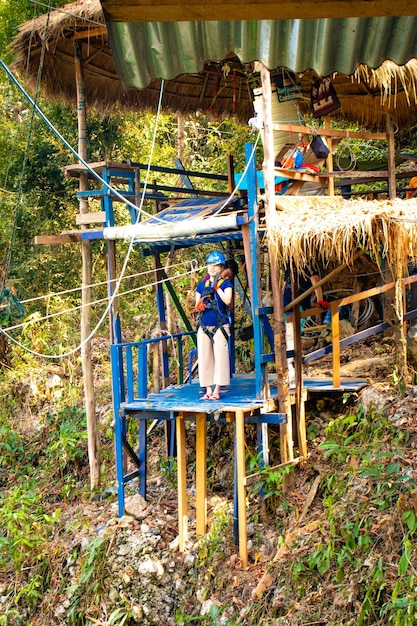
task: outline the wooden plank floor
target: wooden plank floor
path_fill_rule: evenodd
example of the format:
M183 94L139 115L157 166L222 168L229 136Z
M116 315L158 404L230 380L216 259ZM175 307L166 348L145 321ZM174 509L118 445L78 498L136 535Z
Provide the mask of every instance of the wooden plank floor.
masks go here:
M264 401L256 399L255 388L255 380L254 375L247 374L242 376L238 374L233 377L229 386L223 390L219 401L202 400L203 393L197 381L193 381L191 384L173 385L158 393L150 393L147 398L123 404L122 407L126 413L138 411L161 412L174 412L205 413L210 414L227 411L235 411L239 410L250 411L261 410ZM335 388L331 378L304 378L303 387L308 393L357 391L368 384L365 379L342 379L340 388ZM275 377L271 375L270 379L271 397L277 396Z

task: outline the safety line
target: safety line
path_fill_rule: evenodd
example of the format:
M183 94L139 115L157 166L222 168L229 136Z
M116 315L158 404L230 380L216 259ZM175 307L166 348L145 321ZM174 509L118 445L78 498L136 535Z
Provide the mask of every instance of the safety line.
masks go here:
M12 254L12 247L17 226L17 217L23 192L23 184L28 158L29 149L32 137L35 114L34 109L32 109L31 113L27 139L23 159L23 163L20 174L18 189L13 215L13 219L11 227L11 232L8 243L4 265L4 269L2 279L2 288L5 288L6 282L10 269ZM36 86L34 106L39 96L41 75L43 68L46 46L46 33L50 18L50 11L48 11L47 19L44 36L42 42L39 64L36 81Z
M94 20L92 20L83 16L77 15L67 11L62 8L51 6L50 9L63 13L71 17L77 18L78 20L88 22L100 27L104 27L107 25L103 22L99 22ZM45 7L46 7L50 6L46 4L38 1L39 0L28 0L33 4Z
M59 132L33 100L7 66L1 59L0 61L0 67L5 71L9 78L31 105L36 112L52 131L56 136L74 156L87 170L91 174L100 182L115 196L121 201L135 210L138 214L138 218L142 215L152 218L161 223L168 223L167 221L160 218L156 215L151 214L143 210L143 205L146 193L148 175L142 193L139 207L121 194L118 190L113 187L98 174L78 153ZM150 162L147 170L150 171ZM161 84L161 88L164 84L164 80Z
M17 346L36 356L48 359L55 359L64 358L72 355L79 351L82 347L88 343L100 327L111 308L119 290L120 284L127 266L134 243L133 238L129 244L128 250L118 279L117 280L115 290L109 299L107 307L96 325L89 335L76 347L66 353L50 355L31 350L16 340L0 328L0 332ZM150 167L156 140L156 135L159 122L159 117L161 109L162 98L165 81L166 80L162 79L160 89L160 93L154 127L148 166L146 173L146 177L144 187L145 191L147 184L150 171ZM12 78L15 83L15 79L3 62L0 59L0 66L4 67L6 71ZM72 152L72 147L62 138L64 145L68 145ZM47 119L40 110L36 107L40 111L41 117ZM19 89L23 89L18 82L17 83ZM137 222L141 214L138 211ZM143 203L144 196L143 194L141 203Z
M108 300L108 296L95 300L85 304L77 305L68 309L49 314L35 319L29 319L15 325L3 329L3 331L7 332L43 321L71 313L89 306L99 304ZM190 275L196 270L192 269L191 270L177 275L173 277L169 277L156 281L118 293L119 298L120 297L161 284L168 281Z
M21 304L26 304L34 302L45 299L85 290L95 287L112 284L117 282L116 277L115 279L107 280L94 283L85 286L81 286L57 292L53 292L32 298L23 300L19 300ZM150 269L145 271L134 274L128 275L123 277L123 280L126 280L139 277L154 272L154 269ZM170 266L170 270L184 265L188 265L190 261L184 261ZM7 305L0 305L0 311L2 308L6 308Z
M250 165L253 159L256 149L258 143L261 135L261 130L259 130L249 159L241 176L236 184L234 189L229 196L218 210L209 217L214 217L218 215L227 205L232 199L237 192L239 188L241 183L244 179Z

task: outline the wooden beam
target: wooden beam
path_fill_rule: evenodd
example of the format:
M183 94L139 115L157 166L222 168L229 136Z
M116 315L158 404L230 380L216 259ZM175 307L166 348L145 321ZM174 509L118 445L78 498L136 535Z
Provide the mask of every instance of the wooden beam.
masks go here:
M288 179L306 182L311 182L318 183L327 184L328 178L323 176L320 174L314 174L304 173L304 168L294 169L289 169L285 168L275 167L274 170L276 175L288 178Z
M98 211L96 212L92 212L80 214L76 214L76 225L85 225L93 223L105 223L106 217L105 211Z
M196 531L197 539L206 533L207 525L207 481L206 477L207 457L207 440L206 427L207 415L204 413L198 413L196 416Z
M333 345L333 386L336 388L340 387L341 380L340 367L340 326L339 309L337 303L332 302L330 303L331 313L332 345Z
M283 131L296 134L298 133L310 135L316 134L327 137L341 138L345 138L385 140L387 139L386 133L381 133L359 132L355 131L330 129L311 127L300 125L289 124L274 122L272 126L274 131Z
M329 151L326 161L327 173L333 173L333 144L332 137L328 135L327 140ZM330 196L334 196L334 181L332 177L329 176L327 186L327 194ZM331 132L330 123L330 118L327 114L324 119L325 123L325 128L326 132Z
M177 452L177 470L178 492L178 514L179 536L179 551L184 553L186 544L188 537L188 523L187 506L186 483L186 444L185 421L181 415L176 418Z
M237 484L238 508L238 521L239 543L240 565L243 570L248 566L247 542L247 530L246 507L246 491L245 482L246 478L245 461L244 421L244 412L239 409L236 413L235 434L236 440L235 451L236 449Z
M47 244L45 245L81 242L81 232L72 234L52 235L39 235L34 237L33 242L35 244Z
M102 26L104 27L92 28L86 29L75 33L72 38L74 40L86 39L90 39L98 36L107 35L107 26Z
M209 0L203 3L199 0L189 0L183 3L176 0L101 0L106 22L157 22L202 21L264 20L303 19L393 16L407 16L413 12L409 0L366 0L320 0L300 0L296 3L291 0L265 0L261 2L254 0L233 0L227 3L222 0Z

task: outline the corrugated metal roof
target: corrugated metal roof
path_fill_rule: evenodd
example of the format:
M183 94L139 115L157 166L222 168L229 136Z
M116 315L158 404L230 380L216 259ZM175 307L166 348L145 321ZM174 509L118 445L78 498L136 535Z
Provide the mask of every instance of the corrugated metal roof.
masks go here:
M301 19L273 21L267 20L257 21L149 23L117 22L107 22L109 40L119 76L124 87L145 88L153 78L172 79L182 74L196 73L202 70L204 62L224 59L233 52L244 63L260 61L271 70L282 66L297 72L313 69L321 76L326 76L335 71L351 75L361 62L375 69L388 59L400 65L417 56L417 16L336 19Z

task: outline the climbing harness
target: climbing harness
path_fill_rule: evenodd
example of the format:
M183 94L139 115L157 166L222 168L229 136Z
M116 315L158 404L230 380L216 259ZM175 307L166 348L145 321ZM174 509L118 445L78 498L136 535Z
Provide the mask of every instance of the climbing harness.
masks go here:
M197 328L201 328L205 334L209 337L212 342L214 341L214 336L219 328L221 330L227 342L229 337L224 327L225 324L229 324L230 322L228 314L220 311L219 306L214 287L210 283L210 277L206 277L204 283L204 290L199 303L197 304L199 315L197 319ZM204 324L202 320L204 312L208 310L212 310L215 312L217 320L216 325L209 328ZM220 287L224 283L224 279L219 279L216 286Z

